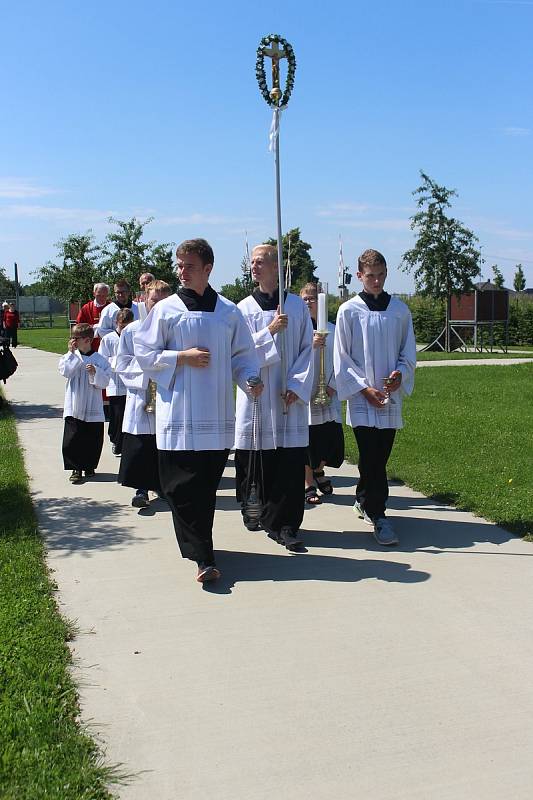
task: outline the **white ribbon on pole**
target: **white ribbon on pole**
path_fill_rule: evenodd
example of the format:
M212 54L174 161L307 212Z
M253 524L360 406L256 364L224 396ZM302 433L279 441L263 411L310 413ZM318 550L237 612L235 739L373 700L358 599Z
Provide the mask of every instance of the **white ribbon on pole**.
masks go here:
M286 105L278 108L274 108L273 113L271 124L269 132L269 146L268 148L269 152L275 152L276 144L279 134L279 126L282 112L286 109Z

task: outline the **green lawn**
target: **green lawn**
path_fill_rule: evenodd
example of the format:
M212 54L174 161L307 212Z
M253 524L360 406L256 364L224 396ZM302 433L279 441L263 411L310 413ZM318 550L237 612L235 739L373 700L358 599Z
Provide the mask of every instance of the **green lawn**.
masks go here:
M104 800L111 797L106 787L113 778L113 771L105 766L96 744L83 730L78 721L77 691L69 672L72 661L67 643L73 633L72 627L61 618L56 607L53 584L45 566L43 545L37 529L21 452L17 440L14 419L5 404L0 409L0 638L0 797L4 800L37 800L42 797L57 800Z
M446 367L417 370L415 392L404 404L404 428L398 433L389 465L389 477L398 479L427 495L449 502L499 524L521 536L533 539L533 405L531 398L533 383L533 364L462 368ZM355 463L358 457L352 430L346 430L347 458Z
M24 329L19 330L18 340L20 344L30 346L42 350L63 354L67 352L67 347L69 336L69 329L65 324L63 327Z
M470 359L476 359L517 358L529 358L528 354L512 352L504 353L499 352L489 353L458 352L448 353L440 351L438 352L417 352L417 361L459 360ZM533 352L530 356L533 357Z

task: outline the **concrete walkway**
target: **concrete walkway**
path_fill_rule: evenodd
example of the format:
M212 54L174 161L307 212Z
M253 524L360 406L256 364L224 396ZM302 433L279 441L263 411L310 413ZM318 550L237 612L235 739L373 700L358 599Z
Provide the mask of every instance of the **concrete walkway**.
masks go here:
M292 555L260 533L248 533L242 526L232 491L233 465L231 459L221 486L214 535L224 579L209 592L193 581L194 566L179 557L166 504L158 500L148 512L137 512L129 506L131 492L114 483L118 465L107 443L96 480L71 487L61 461L63 379L58 375L56 355L19 347L15 354L21 366L5 387L19 420L19 434L63 614L80 622L74 652L84 718L98 731L110 762L121 762L136 779L118 791L122 800L298 800L416 800L529 800L533 795L533 683L533 546L478 518L437 504L402 486L391 486L390 513L402 538L398 549L381 550L351 510L355 469L347 465L335 472L335 495L324 505L307 511L304 522L305 553Z

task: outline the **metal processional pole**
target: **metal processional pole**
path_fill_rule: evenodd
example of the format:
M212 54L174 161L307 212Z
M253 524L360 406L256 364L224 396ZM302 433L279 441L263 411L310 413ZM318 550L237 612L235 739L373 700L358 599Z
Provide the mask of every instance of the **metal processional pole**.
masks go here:
M283 256L281 210L280 169L280 155L279 134L281 113L287 106L294 84L294 78L296 63L292 46L283 38L276 34L270 34L262 39L257 50L256 69L256 75L261 93L266 102L273 108L273 114L270 132L270 150L274 150L275 162L276 207L279 299L280 313L284 314L285 274ZM279 337L282 377L282 395L285 399L287 388L286 344L284 338L284 332L279 332ZM287 59L287 73L285 87L283 92L280 87L280 63L281 59ZM272 87L269 91L267 82L264 63L265 57L272 59ZM288 411L284 402L284 414Z

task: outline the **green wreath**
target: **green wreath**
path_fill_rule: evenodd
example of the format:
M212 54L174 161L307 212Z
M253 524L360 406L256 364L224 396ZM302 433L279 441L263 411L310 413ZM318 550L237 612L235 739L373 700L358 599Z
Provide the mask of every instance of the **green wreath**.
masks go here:
M271 34L262 38L257 50L256 67L256 75L260 91L266 102L272 107L284 107L288 104L294 85L294 78L296 67L296 61L292 46L282 37L276 34ZM274 43L278 43L286 54L288 65L287 77L284 90L278 101L271 97L267 82L264 63L265 55L262 50Z

